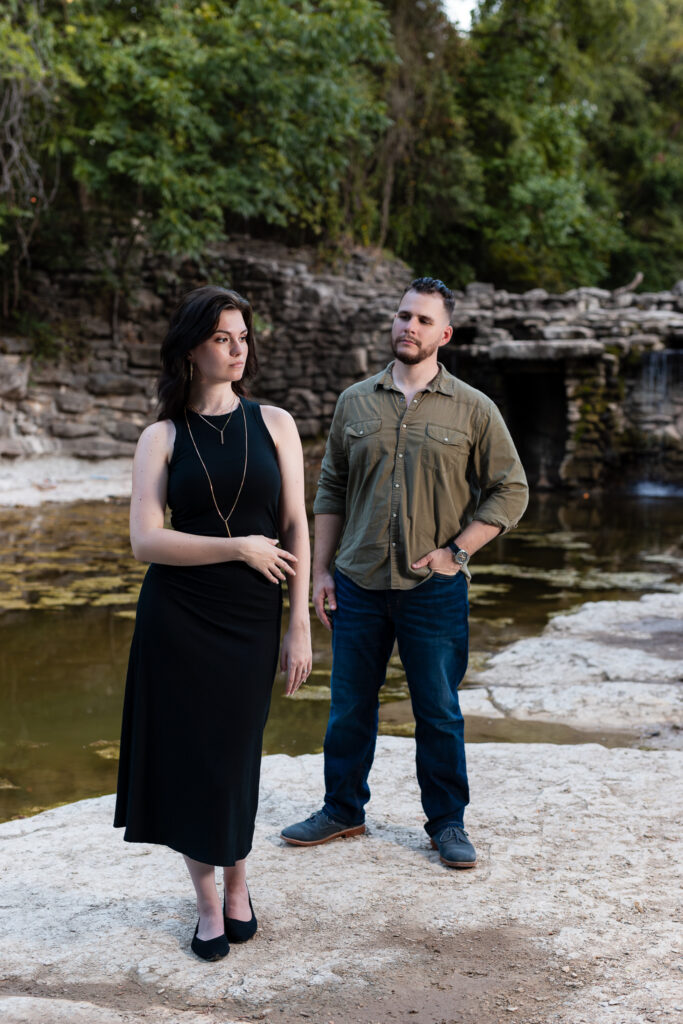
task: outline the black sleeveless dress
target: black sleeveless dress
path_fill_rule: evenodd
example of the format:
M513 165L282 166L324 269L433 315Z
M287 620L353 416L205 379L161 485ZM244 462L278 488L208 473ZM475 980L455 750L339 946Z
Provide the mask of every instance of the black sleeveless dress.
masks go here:
M281 612L281 588L243 562L235 561L211 565L183 567L151 564L141 587L129 662L123 716L115 827L125 826L125 841L163 844L205 864L229 866L250 853L257 807L263 730L267 719L278 654ZM243 490L229 523L232 537L259 534L275 538L278 534L278 508L281 482L275 447L257 403L243 399L248 438L248 461ZM228 536L211 499L209 484L183 419L175 421L176 438L168 476L168 501L173 529L208 536ZM245 422L238 406L224 433L224 440L196 414L188 410L190 429L211 477L219 508L225 516L236 498L244 468ZM221 427L227 417L206 417Z

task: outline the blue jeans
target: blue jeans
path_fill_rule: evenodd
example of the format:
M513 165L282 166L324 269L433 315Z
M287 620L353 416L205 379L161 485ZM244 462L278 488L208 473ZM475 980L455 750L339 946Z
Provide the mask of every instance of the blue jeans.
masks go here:
M333 616L333 664L331 680L331 709L324 745L326 797L324 809L329 816L351 826L364 821L364 807L370 796L368 778L374 756L378 725L379 694L395 639L406 674L416 723L416 766L423 807L428 820L425 829L431 837L449 823L461 825L469 797L464 740L464 726L457 691L468 664L468 601L466 580L462 572L450 577L436 575L410 590L366 590L338 571L335 575L337 608Z

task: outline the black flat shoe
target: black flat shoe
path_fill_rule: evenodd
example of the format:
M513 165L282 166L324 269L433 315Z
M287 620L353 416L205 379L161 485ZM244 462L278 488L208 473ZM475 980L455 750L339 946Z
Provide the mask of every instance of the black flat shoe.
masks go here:
M197 937L199 920L191 943L191 950L199 957L207 961L215 961L223 958L228 955L230 948L229 942L225 934L221 935L209 940L201 940Z
M244 921L227 917L225 913L225 899L223 912L224 916L225 933L228 940L232 942L239 943L245 942L252 938L257 930L257 919L254 913L251 898L249 893L249 905L252 915L250 921Z

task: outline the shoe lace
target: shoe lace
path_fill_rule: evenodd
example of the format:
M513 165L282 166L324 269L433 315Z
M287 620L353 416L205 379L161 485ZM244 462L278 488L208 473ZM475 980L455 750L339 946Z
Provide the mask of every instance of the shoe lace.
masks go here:
M455 839L459 841L463 841L468 839L468 834L463 827L455 825L448 825L443 831L439 837L439 840L443 842L451 839Z
M337 825L338 823L335 819L331 818L323 809L320 809L311 815L307 820L313 822L320 822L326 825Z
M321 809L314 812L308 817L307 821L311 822L315 822L319 819L322 818L328 821L330 820L323 810Z

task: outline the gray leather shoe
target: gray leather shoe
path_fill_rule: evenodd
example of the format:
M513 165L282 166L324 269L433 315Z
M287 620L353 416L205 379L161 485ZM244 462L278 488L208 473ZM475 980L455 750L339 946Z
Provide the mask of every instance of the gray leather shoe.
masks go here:
M470 868L476 866L476 852L474 846L469 840L467 832L460 826L451 823L431 839L432 848L438 849L441 861L449 867L460 868Z
M359 835L365 833L365 825L348 826L331 818L321 809L303 821L294 824L282 830L280 837L290 844L304 846L319 845L334 839Z

